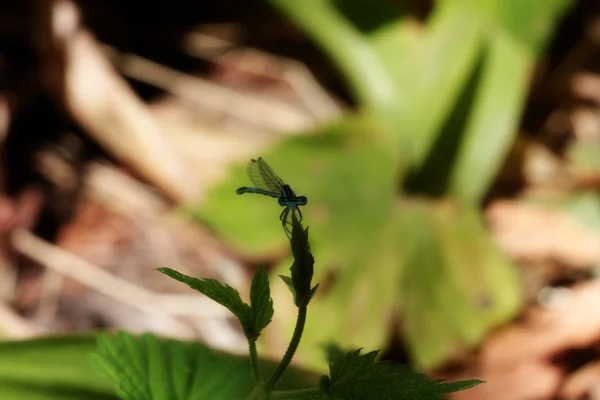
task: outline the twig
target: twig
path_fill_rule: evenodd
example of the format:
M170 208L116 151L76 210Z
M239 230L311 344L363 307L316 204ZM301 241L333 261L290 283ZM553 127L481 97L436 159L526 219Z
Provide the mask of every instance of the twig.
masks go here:
M154 85L209 109L217 109L223 112L229 113L254 125L279 132L296 131L309 128L315 123L306 112L302 112L298 108L270 100L257 94L247 95L238 91L171 69L136 55L128 54L117 55L114 49L112 53L123 74Z
M26 230L18 230L13 233L11 238L14 248L40 264L71 278L109 297L146 312L157 313L172 316L191 316L207 318L223 318L227 316L226 311L214 306L213 302L199 296L183 296L178 298L173 295L160 295L119 278L105 271L91 263L36 236Z
M35 337L44 333L44 330L30 323L13 311L10 307L5 304L0 302L0 333L3 338L18 339L26 339Z

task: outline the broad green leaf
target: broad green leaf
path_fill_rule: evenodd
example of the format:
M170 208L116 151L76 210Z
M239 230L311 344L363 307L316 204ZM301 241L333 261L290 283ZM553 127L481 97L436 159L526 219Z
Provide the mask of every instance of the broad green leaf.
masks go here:
M119 395L123 400L201 400L205 399L218 400L229 400L244 399L251 391L254 385L248 359L211 350L199 343L162 339L149 334L139 337L135 337L120 331L117 335L100 334L98 338L98 352L95 356L94 360L101 371L113 381ZM291 368L284 375L282 390L310 385L307 373ZM262 361L262 366L268 373L276 367L275 363Z
M428 400L440 399L444 394L467 389L483 382L476 380L448 383L429 380L426 376L413 372L407 366L384 361L376 361L377 352L372 352L361 355L359 350L355 350L337 359L330 364L330 377L322 376L319 388L322 394L334 398L360 400L407 400L411 399Z
M250 314L250 307L242 301L238 291L230 286L216 280L208 278L199 279L185 275L169 268L158 268L157 271L162 273L191 287L193 289L203 294L230 310L241 322L244 329L249 328Z
M469 348L479 343L488 331L514 315L520 307L520 298L517 270L495 246L487 235L477 210L451 202L412 201L402 204L400 238L404 238L406 251L402 260L403 272L399 289L399 302L403 325L403 332L407 337L415 362L420 368L429 369L439 365L447 356Z
M268 274L262 264L257 270L253 278L250 292L251 314L251 319L256 335L260 335L260 333L271 321L274 313L273 304L271 297Z
M82 399L99 400L116 400L110 381L104 379L94 370L90 361L90 356L96 349L95 339L91 336L76 335L74 336L52 337L22 341L12 341L0 342L0 399L5 400L78 400Z
M461 132L461 142L455 147L457 151L448 190L460 199L474 203L481 201L501 167L509 148L516 136L518 122L528 86L528 82L536 57L544 46L551 28L559 15L564 11L570 1L556 0L548 2L534 1L530 2L496 1L495 6L483 10L493 30L488 36L481 68L474 88L472 101L463 109L454 111L465 114L465 118L451 120L440 133L441 138L456 132ZM440 164L440 158L433 157L431 162Z
M180 342L173 340L159 339L151 335L146 335L136 338L122 332L113 337L101 336L99 343L99 352L96 359L103 372L115 382L119 396L125 400L200 399L205 398L230 400L243 398L243 394L250 388L251 379L248 368L243 368L239 360L223 355L219 355L198 344Z
M358 101L390 128L389 132L399 144L411 163L418 166L423 162L436 138L437 131L447 116L476 59L478 49L482 39L481 30L484 25L472 6L464 6L460 1L436 9L427 28L417 32L402 19L403 13L386 2L378 0L368 6L359 2L338 2L331 0L312 0L300 2L291 2L283 0L272 0L273 4L284 12L304 29L316 41L323 47L349 80L358 96Z
M421 170L443 165L445 159L456 160L450 188L453 194L469 201L478 201L485 193L498 170L514 137L518 119L527 90L527 80L536 57L542 49L556 20L571 2L567 0L538 1L526 2L495 0L480 2L470 0L438 2L422 30L406 29L402 11L388 2L375 1L373 5L354 1L312 0L309 7L303 2L272 0L273 4L286 13L323 47L346 75L359 96L359 101L385 122L396 135L413 168L423 176ZM460 95L476 67L482 48L489 48L480 85L476 90L477 95L469 109L455 110ZM465 130L460 146L439 149L449 129L455 133ZM460 126L444 123L456 112L469 113Z

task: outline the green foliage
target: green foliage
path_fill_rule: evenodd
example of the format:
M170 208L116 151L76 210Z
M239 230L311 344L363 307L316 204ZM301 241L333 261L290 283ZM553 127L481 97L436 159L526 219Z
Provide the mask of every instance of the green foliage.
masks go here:
M120 331L116 336L98 335L98 354L93 359L98 368L116 384L117 394L124 400L196 399L227 400L243 399L245 394L253 388L253 382L246 361L235 357L215 352L198 343L186 343L173 340L161 339L149 334L137 338Z
M405 366L383 361L376 362L378 352L375 351L360 355L361 349L343 355L330 363L330 377L323 376L320 381L319 386L322 394L332 399L351 399L356 400L387 399L424 399L440 399L445 394L468 389L483 382L478 380L474 380L449 383L429 380L426 376L414 372Z
M250 350L250 374L241 372L239 361L231 356L217 355L198 344L159 339L151 335L135 338L122 332L112 337L103 334L98 337L99 351L94 360L101 371L113 380L118 394L123 400L170 399L242 399L250 400L283 399L312 399L316 398L389 400L398 399L438 399L442 394L469 388L482 382L474 380L447 384L440 381L430 381L423 375L415 373L405 366L376 361L377 351L360 356L360 350L345 353L340 349L328 345L328 354L330 361L330 376L322 376L317 387L291 390L274 390L288 368L302 337L308 306L318 286L311 287L314 261L308 240L308 230L303 228L297 218L293 214L291 242L295 259L292 268L292 278L286 278L295 295L298 311L295 330L287 350L282 359L266 381L262 379L262 366L259 362L254 344L256 337L245 328ZM242 309L237 291L225 285L216 285L212 280L191 278L162 267L159 271L188 285L218 301L233 312ZM273 312L268 279L263 267L257 270L252 282L251 295L252 308L248 312L253 316L252 323L258 332L267 325ZM249 389L249 377L254 376L254 389ZM243 326L249 322L241 321Z
M323 337L335 338L350 347L380 348L385 342L389 310L395 310L405 321L403 333L411 344L412 357L420 368L434 368L454 352L476 345L489 330L518 313L520 296L516 270L490 241L480 215L480 204L496 176L515 137L532 70L557 21L571 2L567 0L502 1L439 0L424 25L417 27L393 1L377 0L368 3L355 0L270 0L274 7L300 26L336 64L353 91L361 111L302 136L292 135L263 154L299 195L308 196L309 204L302 210L311 220L311 233L315 238L314 256L323 264L315 274L317 281L327 277L329 285L312 299L316 310L308 319L304 335L303 362L316 367L325 367L316 349ZM228 180L212 189L205 203L195 209L196 216L219 232L221 236L255 258L280 248L284 243L272 202L262 198L242 199L230 195L246 181L244 166L234 167ZM295 316L276 312L274 318L292 330ZM275 304L280 304L284 292L274 283ZM417 203L423 218L408 216ZM286 259L274 272L281 275L289 265ZM474 243L472 255L467 249Z
M254 330L252 324L251 311L250 306L244 303L241 298L238 291L230 286L213 279L208 278L200 279L191 277L169 268L159 268L156 270L174 279L187 285L193 289L205 295L226 308L234 314L241 322L244 329Z
M474 346L484 338L488 330L511 316L511 312L519 306L518 299L519 276L510 266L504 255L496 248L487 235L480 214L475 210L455 202L434 202L421 199L402 202L398 237L403 238L404 250L402 255L405 267L399 277L398 296L397 304L404 323L403 331L412 349L419 355L418 364L421 368L430 368L440 362L440 357L446 354L454 354L466 345Z
M300 307L304 304L308 304L316 292L317 286L311 289L311 284L314 273L314 258L311 252L308 240L308 228L305 230L302 229L300 224L297 220L295 214L293 214L293 227L297 230L293 232L291 243L292 253L294 261L291 267L291 278L281 277L293 291L295 306Z
M52 337L21 341L0 342L0 399L5 400L78 400L82 399L99 400L105 400L116 399L110 381L99 377L90 364L89 357L96 349L96 344L93 336L74 335L74 336Z

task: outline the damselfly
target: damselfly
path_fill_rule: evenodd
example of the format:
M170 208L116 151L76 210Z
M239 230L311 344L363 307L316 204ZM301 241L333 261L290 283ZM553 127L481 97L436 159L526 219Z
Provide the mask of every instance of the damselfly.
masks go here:
M297 196L289 185L285 184L281 178L276 174L260 156L258 160L253 159L248 163L247 171L249 178L256 187L241 187L236 190L236 194L255 193L277 198L280 206L285 207L280 215L280 219L285 232L288 237L291 237L291 229L287 226L292 224L288 221L289 214L297 212L298 220L302 221L302 214L299 207L307 204L307 198L304 196Z

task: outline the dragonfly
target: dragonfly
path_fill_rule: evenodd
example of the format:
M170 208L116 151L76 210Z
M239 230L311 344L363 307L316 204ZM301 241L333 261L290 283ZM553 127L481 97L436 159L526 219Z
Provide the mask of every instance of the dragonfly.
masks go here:
M278 204L284 208L280 215L280 220L282 224L284 231L289 238L291 238L291 230L288 225L292 224L287 220L291 213L297 213L298 221L302 221L302 214L299 207L307 204L307 197L303 196L297 196L290 186L284 183L282 179L274 172L261 156L257 160L251 159L247 167L248 176L255 187L241 187L236 190L237 194L253 193L265 195L278 199Z

